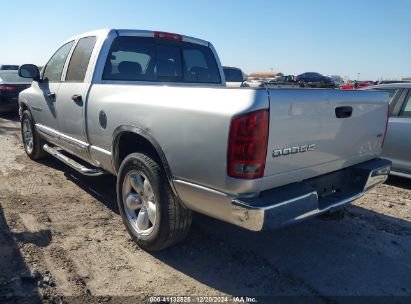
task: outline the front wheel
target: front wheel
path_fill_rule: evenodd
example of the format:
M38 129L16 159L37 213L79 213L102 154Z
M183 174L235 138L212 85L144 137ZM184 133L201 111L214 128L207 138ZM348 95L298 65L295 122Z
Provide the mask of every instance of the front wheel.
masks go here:
M188 232L192 221L192 212L181 205L179 199L175 196L159 163L148 155L140 153L133 153L125 158L120 167L117 182L117 198L120 211L123 221L129 233L135 242L143 249L149 251L157 251L171 246L184 239Z
M22 115L21 122L21 132L23 144L26 154L33 160L44 158L47 154L42 147L44 144L44 140L40 137L35 128L34 121L29 111L25 110Z

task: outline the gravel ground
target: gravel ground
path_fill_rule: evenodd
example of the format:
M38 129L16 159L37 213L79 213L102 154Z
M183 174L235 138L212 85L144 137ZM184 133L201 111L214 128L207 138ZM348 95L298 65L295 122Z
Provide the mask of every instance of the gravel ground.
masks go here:
M184 243L161 253L152 254L142 251L133 243L122 225L115 199L115 178L108 176L90 178L81 176L52 158L36 162L30 161L23 151L20 140L18 117L0 114L0 302L127 302L132 303L149 302L149 296L228 296L231 302L233 296L309 296L310 303L342 303L348 298L338 296L376 296L372 302L411 301L411 180L390 178L387 183L375 189L345 209L343 218L318 218L276 231L254 233L196 214L190 234ZM258 298L260 303L273 302L273 297ZM279 297L287 302L293 299L300 303L302 298ZM369 298L360 298L362 302Z

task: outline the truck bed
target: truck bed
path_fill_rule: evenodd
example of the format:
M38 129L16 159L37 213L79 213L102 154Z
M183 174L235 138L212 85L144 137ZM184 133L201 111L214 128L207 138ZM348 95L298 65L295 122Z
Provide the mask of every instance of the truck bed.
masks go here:
M113 137L104 135L113 134L118 125L131 125L145 130L155 138L167 159L174 180L186 181L223 192L236 194L262 191L322 174L375 158L380 152L387 112L388 94L380 92L346 91L315 89L263 89L212 87L178 87L118 84L94 84L91 88L87 107L89 113L98 113L100 108L105 108L109 121L107 129L103 130L95 122L98 117L88 116L88 135L92 145L110 151ZM231 119L239 114L262 109L270 109L269 136L265 173L263 178L247 180L227 177L227 144ZM273 150L284 149L315 143L315 150L273 158ZM108 168L112 165L107 153L100 153L100 149L91 149L92 157ZM354 109L351 117L338 119L335 115L335 107L350 106ZM122 119L110 122L110 117L117 117Z

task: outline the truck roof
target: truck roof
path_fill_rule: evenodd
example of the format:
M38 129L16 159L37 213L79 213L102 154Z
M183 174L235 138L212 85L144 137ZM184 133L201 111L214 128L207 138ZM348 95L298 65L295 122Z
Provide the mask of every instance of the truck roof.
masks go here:
M82 37L91 36L107 36L112 32L116 32L120 36L126 36L149 37L155 37L156 33L171 35L174 35L174 37L181 37L181 41L199 44L206 46L208 46L211 44L209 42L204 40L185 35L161 31L144 30L132 29L98 29L100 30L95 30L76 35L66 40L65 43Z

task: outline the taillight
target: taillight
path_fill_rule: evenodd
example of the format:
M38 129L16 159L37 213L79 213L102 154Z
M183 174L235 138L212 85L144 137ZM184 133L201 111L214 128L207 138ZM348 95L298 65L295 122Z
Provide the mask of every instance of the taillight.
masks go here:
M388 125L390 114L390 108L388 104L387 114L384 133L383 139L381 144L381 148L383 148L386 136L387 135Z
M167 40L171 40L182 41L183 39L183 37L181 35L172 33L164 32L155 32L154 35L155 38L158 38Z
M13 86L1 85L0 85L0 91L11 92L15 90L17 88Z
M231 123L228 144L228 155L227 164L228 176L238 178L259 178L264 176L265 163L267 151L269 122L269 114L268 110L259 110L254 112L248 113L234 118Z

